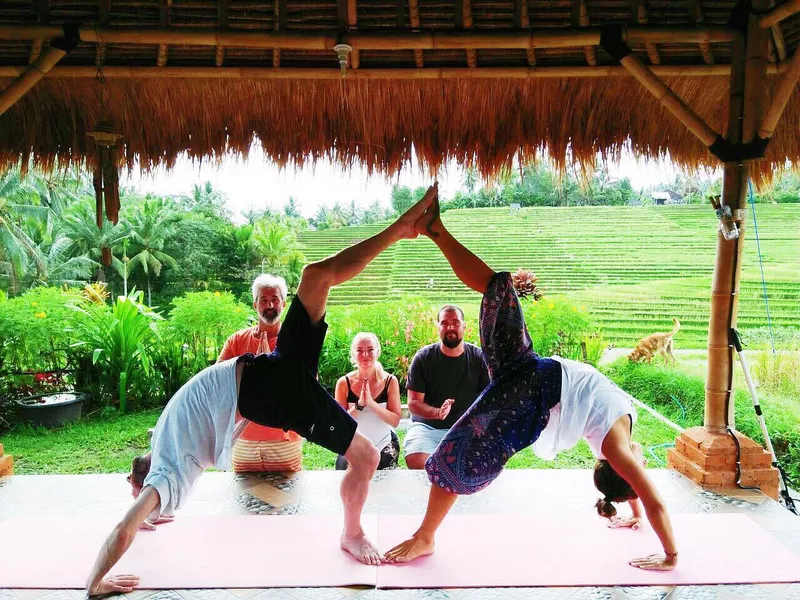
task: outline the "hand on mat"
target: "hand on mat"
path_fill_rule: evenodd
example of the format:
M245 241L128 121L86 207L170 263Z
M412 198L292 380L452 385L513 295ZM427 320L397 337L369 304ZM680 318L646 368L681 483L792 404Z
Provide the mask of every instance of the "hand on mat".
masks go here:
M130 574L122 574L108 577L100 581L97 586L88 590L89 597L92 598L99 596L115 595L119 593L126 593L130 592L139 585L140 577Z
M447 418L454 402L454 399L446 399L443 403L439 409L439 420L443 420Z
M631 566L646 570L668 571L674 569L677 563L677 557L668 557L663 554L654 554L646 557L635 559L628 562Z
M152 522L147 518L139 527L140 530L153 531L156 529L156 525L157 525L174 521L174 515L161 515L156 521Z
M608 528L630 528L635 530L639 528L641 519L638 517L633 516L629 517L621 517L613 516L608 524Z

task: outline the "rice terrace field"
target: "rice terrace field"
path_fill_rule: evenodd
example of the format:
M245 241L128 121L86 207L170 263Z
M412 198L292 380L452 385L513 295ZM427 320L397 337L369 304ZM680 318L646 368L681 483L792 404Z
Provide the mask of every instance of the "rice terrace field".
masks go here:
M519 266L532 270L539 278L539 285L548 296L561 295L585 307L602 327L605 338L617 347L632 347L638 339L655 331L670 330L673 316L681 321L681 332L675 339L678 348L703 348L706 343L710 292L715 253L717 220L711 207L703 205L679 205L673 206L524 208L513 214L508 208L445 211L443 219L454 235L495 269L515 271ZM330 304L365 304L410 294L431 303L456 302L476 308L480 297L460 283L430 239L405 240L382 254L359 277L332 290ZM800 327L800 205L757 205L756 212L772 325L777 329ZM738 323L743 334L767 326L752 211L748 206ZM382 224L305 233L299 237L308 260L321 258L379 230Z

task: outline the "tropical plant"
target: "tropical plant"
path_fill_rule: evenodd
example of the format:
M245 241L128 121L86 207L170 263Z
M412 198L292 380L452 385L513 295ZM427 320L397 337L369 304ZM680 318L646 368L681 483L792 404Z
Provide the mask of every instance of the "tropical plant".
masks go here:
M237 301L231 293L225 292L192 292L173 300L170 318L161 324L162 337L172 344L188 344L188 360L198 369L206 366L217 358L227 337L248 324L253 313L251 308Z
M130 240L136 250L129 262L121 263L121 267L126 275L135 271L137 267L141 268L146 278L148 305L152 306L151 275L159 277L164 266L175 267L178 261L164 251L164 247L173 234L173 223L177 220L177 215L169 209L162 199L158 198L147 199L128 215L126 219Z
M91 354L92 363L101 370L106 387L106 391L117 400L120 412L127 412L128 408L127 393L134 377L138 375L149 376L151 371L151 354L153 346L159 340L155 323L162 318L142 303L142 293L133 289L129 295L118 297L111 307L95 304L77 305L73 307L85 317L77 323L76 334L78 340L73 346L86 348Z

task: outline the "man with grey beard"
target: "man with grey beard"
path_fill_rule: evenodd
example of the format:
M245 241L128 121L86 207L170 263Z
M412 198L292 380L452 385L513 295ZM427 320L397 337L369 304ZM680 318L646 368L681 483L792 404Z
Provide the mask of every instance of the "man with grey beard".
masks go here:
M256 325L236 332L227 339L216 362L220 362L249 353L256 355L274 351L281 324L280 317L285 307L288 289L285 280L281 277L268 274L261 274L252 283L253 304L258 320ZM233 447L232 465L234 472L295 472L302 470L302 459L303 439L297 433L264 426L254 423L249 423Z

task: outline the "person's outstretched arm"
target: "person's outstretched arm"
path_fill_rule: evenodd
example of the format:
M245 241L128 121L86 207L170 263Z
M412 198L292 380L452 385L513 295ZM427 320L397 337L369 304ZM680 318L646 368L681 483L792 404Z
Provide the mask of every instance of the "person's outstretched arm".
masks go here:
M89 596L116 593L126 593L131 591L139 584L139 577L131 574L116 575L111 577L104 577L119 560L131 545L139 528L151 513L160 506L160 498L158 492L152 486L146 486L121 521L114 529L108 537L101 548L93 568L87 580L86 588Z
M670 519L665 504L652 480L648 476L644 467L630 449L630 438L622 419L613 426L603 442L602 451L611 466L632 488L643 504L648 520L663 546L664 554L656 554L630 561L631 566L649 570L672 570L677 563L678 554Z

